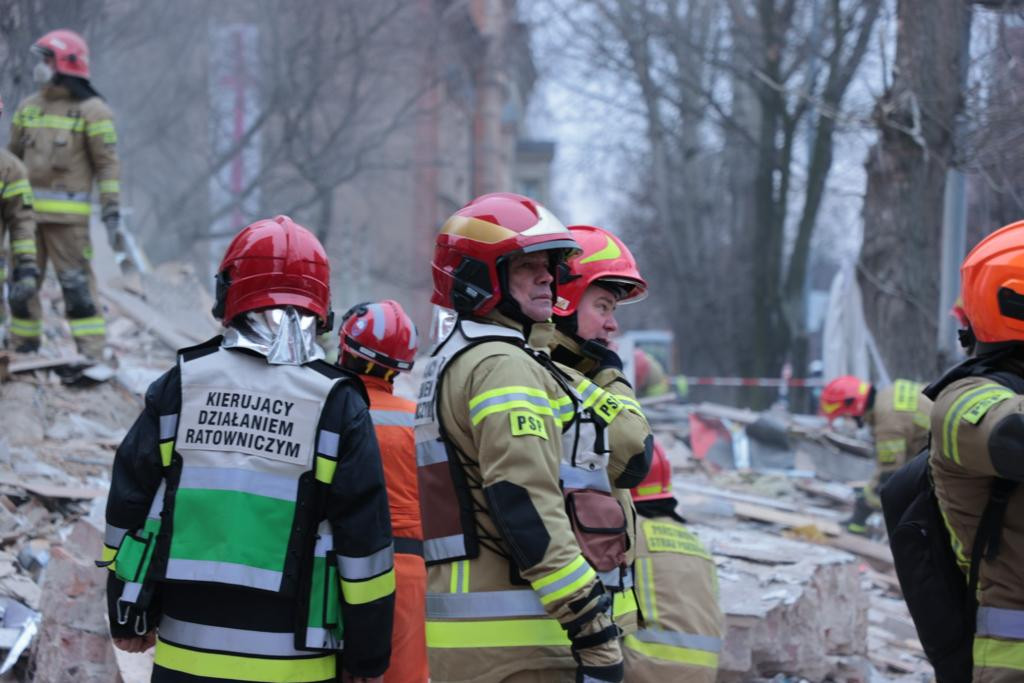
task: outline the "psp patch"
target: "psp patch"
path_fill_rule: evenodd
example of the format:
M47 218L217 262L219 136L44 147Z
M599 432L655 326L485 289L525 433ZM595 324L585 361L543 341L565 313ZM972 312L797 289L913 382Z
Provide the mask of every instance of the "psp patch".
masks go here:
M530 435L539 437L548 440L547 430L543 419L534 414L527 411L512 411L510 414L510 423L513 436L521 436Z

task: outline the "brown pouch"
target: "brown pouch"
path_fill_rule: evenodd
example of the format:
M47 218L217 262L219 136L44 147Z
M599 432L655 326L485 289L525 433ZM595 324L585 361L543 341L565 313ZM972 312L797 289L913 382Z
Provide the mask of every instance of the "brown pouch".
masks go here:
M567 509L572 527L584 557L597 570L603 572L611 570L624 565L628 542L626 515L620 504L610 493L591 489L570 489L565 492Z

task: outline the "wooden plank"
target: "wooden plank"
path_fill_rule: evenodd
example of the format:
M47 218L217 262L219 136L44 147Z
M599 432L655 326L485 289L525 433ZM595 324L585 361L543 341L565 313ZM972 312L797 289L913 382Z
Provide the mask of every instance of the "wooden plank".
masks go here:
M93 499L101 497L108 493L105 489L83 486L66 486L55 484L45 481L26 481L12 474L0 473L0 484L19 488L42 497L51 498L76 499Z
M835 521L800 513L787 511L746 502L733 502L733 507L737 516L755 520L773 523L788 527L797 527L814 526L830 536L838 536L841 532L841 526Z
M43 369L90 363L87 358L78 354L74 354L55 358L43 358L12 362L8 365L8 371L13 374Z
M759 506L792 512L811 515L827 519L840 517L841 513L830 509L811 506L803 506L780 500L722 489L706 485L699 485L677 480L672 483L673 489L701 495L721 498L732 501L748 503Z

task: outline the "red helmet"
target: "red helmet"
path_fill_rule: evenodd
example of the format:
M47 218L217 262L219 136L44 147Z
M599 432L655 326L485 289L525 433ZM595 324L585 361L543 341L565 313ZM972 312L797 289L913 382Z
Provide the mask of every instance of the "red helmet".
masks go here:
M672 498L671 485L671 465L667 456L659 441L655 438L653 448L653 457L649 472L639 485L631 490L632 497L635 502L650 501Z
M871 387L870 383L854 376L846 375L837 378L828 383L823 390L820 399L820 410L830 421L840 416L862 417L866 410L868 397Z
M317 315L322 331L330 329L332 320L329 289L330 267L324 248L312 233L285 215L252 223L237 234L228 247L218 269L217 282L217 300L213 310L213 315L228 325L239 314L259 309L291 305Z
M378 303L364 303L353 307L343 316L339 337L341 351L398 371L408 371L412 369L418 346L418 338L416 328L399 303L393 300L385 300Z
M582 253L568 262L567 272L560 281L559 295L554 306L554 315L569 316L575 312L587 288L595 282L612 284L621 288L624 293L619 296L619 303L631 303L645 298L647 294L647 283L640 275L634 257L622 241L612 233L599 227L581 225L569 227L570 234L582 249Z
M47 33L34 43L33 50L39 54L53 58L54 62L53 68L58 73L86 79L90 78L89 61L89 51L86 42L79 34L67 29L61 29Z
M434 289L431 302L463 313L484 314L494 309L505 295L499 265L512 254L561 249L566 257L579 249L567 228L542 205L524 196L511 193L493 193L481 196L471 201L447 220L437 238L432 267Z
M1024 341L1024 221L1018 221L993 232L975 246L962 263L961 272L963 307L977 341L991 343L1013 341Z

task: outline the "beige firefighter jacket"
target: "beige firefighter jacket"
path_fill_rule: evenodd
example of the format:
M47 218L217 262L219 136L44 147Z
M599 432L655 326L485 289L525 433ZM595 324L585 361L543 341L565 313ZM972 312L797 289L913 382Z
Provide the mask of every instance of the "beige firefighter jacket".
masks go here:
M451 361L444 372L438 403L439 418L452 442L469 461L464 471L477 482L470 484L481 548L478 557L428 567L428 609L455 594L473 594L463 603L490 614L485 619L427 620L427 636L432 680L441 681L501 681L521 671L548 671L554 680L571 680L576 667L564 628L597 605L598 576L583 558L568 519L559 482L562 424L555 411L560 404L572 405L550 372L524 350L510 343L490 341L475 345ZM596 666L611 665L622 660L619 642L614 640L588 650L586 664ZM540 601L546 614L494 617L506 603L518 610L518 602ZM546 350L553 325L534 323L528 342L532 348ZM583 634L595 633L611 624L611 618L601 613L584 628ZM551 410L512 397L524 394L547 397ZM521 330L517 324L494 311L485 321ZM519 566L518 576L512 576L511 566Z
M897 379L891 386L877 390L872 408L865 413L864 421L872 429L877 466L871 481L865 489L866 500L872 508L880 509L880 501L878 497L878 488L883 479L900 467L928 444L930 400L921 393L923 385L909 380Z
M624 407L608 425L606 435L611 453L608 468L609 479L613 487L613 494L626 512L629 543L626 559L628 565L634 568L636 551L636 527L637 517L630 489L644 479L651 461L643 456L648 449L648 439L653 438L650 427L632 388L621 371L615 368L599 369L596 363L581 356L579 346L574 340L560 331L556 330L550 347L553 351L556 345L563 346L582 359L574 367L558 364L562 369L573 378L577 387L583 379L587 378L600 388L612 394ZM615 613L615 620L625 633L633 633L638 628L636 610L623 610ZM618 487L616 483L628 485Z
M98 180L102 217L119 213L119 164L116 148L117 137L111 109L99 96L76 101L64 87L48 85L22 102L12 120L9 149L25 163L35 195L35 209L39 223L73 224L87 224L91 211L91 194L94 180Z
M639 518L637 556L637 594L644 625L636 634L627 635L624 641L625 679L631 683L659 683L666 681L689 683L711 683L715 680L725 627L724 617L718 603L718 584L715 562L696 536L683 524L670 517Z
M995 476L1024 481L1024 417L1024 397L986 377L971 377L956 381L944 388L937 398L931 412L932 440L930 450L930 463L936 494L950 530L954 549L961 567L966 571L979 519L988 500L992 481ZM979 569L979 608L974 646L975 682L1008 683L1024 681L1024 486L1019 485L1012 493L1005 515L998 555L993 561L983 560ZM1024 363L1010 361L1012 371L1024 377Z
M24 263L36 263L36 226L32 209L33 195L25 167L20 160L8 151L0 149L0 254L3 254L5 240L10 239L9 262L11 267ZM0 282L6 278L5 261L0 258Z

